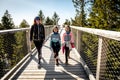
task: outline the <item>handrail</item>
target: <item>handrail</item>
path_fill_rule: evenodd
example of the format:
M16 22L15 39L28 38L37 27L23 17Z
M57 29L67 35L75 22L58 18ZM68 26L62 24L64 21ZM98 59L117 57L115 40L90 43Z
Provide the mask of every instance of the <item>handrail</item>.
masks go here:
M19 28L17 29L12 29L4 30L0 30L0 34L6 33L10 33L20 31L25 31L31 29L29 28Z
M120 41L120 32L114 31L105 30L97 29L88 28L82 27L71 26L71 28L75 29L89 33L97 35L108 38Z
M23 31L30 30L30 26L29 28L22 28L12 29L4 30L0 30L0 34L7 33L11 33L19 31ZM49 27L54 25L47 25L44 27Z

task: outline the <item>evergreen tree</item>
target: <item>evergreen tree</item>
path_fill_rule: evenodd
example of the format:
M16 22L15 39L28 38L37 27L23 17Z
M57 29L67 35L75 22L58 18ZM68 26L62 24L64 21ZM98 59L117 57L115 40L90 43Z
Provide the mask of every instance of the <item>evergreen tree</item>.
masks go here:
M76 15L75 20L72 19L73 22L77 23L76 25L83 26L87 25L86 24L86 20L85 7L85 0L72 0L73 3L75 8L76 8L77 15L76 13ZM74 24L75 23L73 23L73 24Z
M43 10L40 10L38 16L41 17L39 18L43 20L42 21L44 24L45 17L42 11Z
M1 38L3 41L3 43L1 43L2 47L2 53L0 54L4 54L3 57L6 53L11 61L13 57L12 56L14 52L14 44L16 44L16 42L15 38L14 33L7 33L1 36L3 37ZM6 10L3 17L2 18L1 22L2 26L2 29L6 30L7 29L13 29L14 28L14 24L12 20L11 16L8 11L9 10ZM11 65L15 64L11 62Z
M120 24L119 26L120 22L120 0L110 0L109 2L105 2L105 1L102 3L107 3L106 4L106 12L108 16L107 19L110 29L111 30L119 30L120 32ZM105 5L105 4L104 4L104 5Z
M21 52L25 54L26 51L26 55L28 51L27 44L27 34L26 36L27 32L23 32L19 35L23 38L21 38L21 42L20 43L22 47L22 51ZM29 25L27 21L25 20L23 20L20 25L20 28L24 28L29 27Z
M58 22L60 18L59 17L57 13L55 11L52 18L53 19L53 23L54 25L58 25Z
M53 25L53 20L48 17L47 16L45 23L45 25Z
M2 27L4 30L9 29L13 29L15 27L10 14L9 14L8 10L6 10L3 17L2 18L1 22L2 26Z
M16 52L16 55L15 56L18 56L16 57L16 62L20 61L28 53L28 48L27 48L27 37L26 34L27 32L26 31L18 32L15 34L16 40L17 42L15 46L15 52ZM26 28L26 27L29 27L29 25L26 20L24 20L20 23L20 26L19 26L20 28ZM18 57L19 56L19 57Z
M0 72L1 70L0 77L1 77L6 73L5 69L11 68L9 67L14 65L13 52L14 54L14 46L16 43L15 36L14 38L14 33L8 33L4 34L0 34ZM11 16L8 11L9 10L6 10L2 18L0 25L0 30L14 29L12 28L14 28L14 24L12 20ZM9 65L11 66L7 66L8 64L8 60L9 61Z
M83 27L82 24L83 26L82 19L82 14L78 15L77 16L76 14L75 19L73 19L71 18L72 25L76 26L80 26ZM84 21L84 27L86 25L86 21Z
M3 43L4 39L3 41L3 35L0 34L0 78L3 76L5 71L4 70L5 66L4 68L3 55L4 55L3 50ZM2 24L0 22L0 30L2 30Z
M2 24L0 22L0 30L2 30Z
M70 22L67 18L64 23L64 25L70 25Z
M120 28L120 24L119 26L120 20L120 0L108 0L110 1L102 0L95 0L92 7L92 12L90 14L90 18L88 19L90 26L92 26L96 28L105 29L114 30L116 27L117 29Z
M20 28L24 28L29 27L29 26L28 22L24 19L23 20L20 24Z

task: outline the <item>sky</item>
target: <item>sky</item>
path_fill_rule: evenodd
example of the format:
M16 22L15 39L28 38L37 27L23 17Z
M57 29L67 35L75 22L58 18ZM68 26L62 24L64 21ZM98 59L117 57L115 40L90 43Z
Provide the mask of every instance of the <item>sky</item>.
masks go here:
M46 18L48 15L51 19L55 11L59 16L60 17L59 24L63 24L65 21L65 19L69 19L70 21L70 19L75 17L75 13L76 15L75 11L74 4L73 6L72 0L0 0L0 20L1 22L1 18L4 14L7 9L10 12L8 13L12 15L11 16L13 19L14 24L17 26L19 26L19 25L22 21L24 19L30 24L28 25L32 25L33 23L34 18L38 15L38 14L41 9Z

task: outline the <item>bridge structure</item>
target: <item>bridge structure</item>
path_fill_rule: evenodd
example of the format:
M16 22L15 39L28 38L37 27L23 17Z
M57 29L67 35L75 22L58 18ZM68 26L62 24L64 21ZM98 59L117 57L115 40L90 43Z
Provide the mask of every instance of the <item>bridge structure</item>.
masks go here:
M64 55L60 49L59 55L59 59L60 65L58 66L55 65L54 56L52 55L54 55L50 47L50 35L52 32L53 25L49 25L51 26L45 26L45 29L46 41L42 49L42 56L41 65L39 66L38 64L37 51L33 44L32 45L29 39L30 28L22 28L18 29L2 30L0 32L0 57L1 63L4 63L1 68L1 71L5 74L1 74L1 80L9 80L7 79L14 80L64 80L120 80L120 32L104 30L90 28L86 28L77 26L71 26L71 30L73 34L75 41L75 48L71 49L69 63L67 66L65 63L65 53ZM59 27L59 33L62 35L65 31L63 27ZM15 38L11 37L14 35ZM15 54L16 55L18 56L16 58Z

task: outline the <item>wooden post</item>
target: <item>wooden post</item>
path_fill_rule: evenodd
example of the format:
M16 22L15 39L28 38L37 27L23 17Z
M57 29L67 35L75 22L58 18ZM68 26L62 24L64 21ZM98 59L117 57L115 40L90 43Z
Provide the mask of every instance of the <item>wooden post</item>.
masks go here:
M99 80L100 74L100 69L101 57L102 49L103 41L103 37L99 36L98 49L98 54L97 61L97 65L96 76L96 80Z
M30 30L27 30L26 33L27 42L28 54L31 50L31 46L30 37Z
M81 42L82 44L81 40L82 42L82 32L78 30L77 29L77 34L76 39L77 37L76 47L79 53L80 53L81 49L81 44L82 46Z

